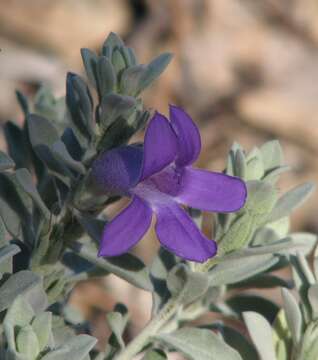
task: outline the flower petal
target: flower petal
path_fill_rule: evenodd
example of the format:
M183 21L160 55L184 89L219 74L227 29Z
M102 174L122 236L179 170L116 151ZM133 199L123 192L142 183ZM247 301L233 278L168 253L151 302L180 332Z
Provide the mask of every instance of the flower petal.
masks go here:
M128 206L109 223L105 227L99 251L98 256L117 256L126 252L140 240L146 232L150 226L152 217L152 211L139 197L135 196Z
M172 126L177 135L178 143L178 151L176 163L178 166L182 166L189 165L196 161L200 153L201 149L201 139L199 131L196 125L188 114L178 107L170 105L170 118Z
M93 162L91 176L94 183L102 192L109 193L107 192L113 193L126 194L131 187L135 186L138 181L140 176L143 158L143 152L142 148L135 145L129 145L112 149L103 153Z
M239 210L245 204L247 193L246 185L241 179L223 174L204 170L188 167L183 169L181 184L181 189L175 200L183 204L206 211L223 212L233 212Z
M203 235L187 213L176 204L173 203L168 205L162 206L156 209L157 219L155 229L160 242L167 249L183 259L199 262L203 262L216 254L217 246L213 240L210 240Z
M160 113L155 113L148 126L146 132L144 142L144 155L142 175L140 181L160 171L174 160L176 156L177 146L177 141L176 136L168 120Z

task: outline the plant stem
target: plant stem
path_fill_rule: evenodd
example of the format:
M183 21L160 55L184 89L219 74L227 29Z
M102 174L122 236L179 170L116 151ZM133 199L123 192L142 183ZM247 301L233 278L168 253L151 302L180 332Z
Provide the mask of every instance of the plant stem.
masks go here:
M132 340L125 349L123 349L120 353L115 359L118 360L130 360L146 346L150 340L152 336L156 334L175 313L180 305L178 301L180 297L174 297L176 298L171 298L157 315L156 317L151 320L139 334L139 335Z

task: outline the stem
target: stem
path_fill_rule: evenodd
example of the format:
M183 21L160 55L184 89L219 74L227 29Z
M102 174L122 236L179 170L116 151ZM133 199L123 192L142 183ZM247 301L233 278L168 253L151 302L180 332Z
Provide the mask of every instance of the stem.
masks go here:
M156 334L174 314L179 306L179 302L178 304L179 297L175 297L170 299L165 305L155 318L153 318L139 334L139 335L132 340L125 349L124 348L114 360L132 360L133 356L140 352L143 348L143 347L147 345L150 340L150 338Z

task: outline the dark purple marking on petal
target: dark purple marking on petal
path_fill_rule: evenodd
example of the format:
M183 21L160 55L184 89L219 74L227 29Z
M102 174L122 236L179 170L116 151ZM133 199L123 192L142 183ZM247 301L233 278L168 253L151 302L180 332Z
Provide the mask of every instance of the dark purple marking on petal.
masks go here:
M176 136L168 120L161 114L157 112L151 120L147 128L144 141L144 153L143 168L141 178L141 180L145 179L161 170L172 162L173 162L176 156L177 146L177 141Z
M109 257L113 256L117 256L127 252L132 247L142 238L150 226L152 217L152 210L139 198L135 196L128 206L121 212L109 223L105 226L99 251L98 256L105 256Z
M140 177L143 155L143 151L141 147L133 145L123 146L107 151L94 161L91 174L93 181L100 190L106 193L110 192L111 193L127 194L130 188L136 185Z
M159 207L156 209L157 219L155 229L160 242L167 249L183 259L199 262L203 262L217 254L217 247L216 243L204 236L187 213L176 204L173 203L168 205Z
M172 126L177 135L178 143L178 151L177 155L176 164L181 167L184 166L189 165L196 161L200 153L201 149L201 139L200 134L198 128L189 115L180 108L172 105L169 106L170 112L170 118Z
M236 211L243 207L245 203L247 195L247 191L245 183L241 179L223 174L204 170L188 167L183 169L182 182L179 194L174 198L178 202L189 206L203 210L223 213Z

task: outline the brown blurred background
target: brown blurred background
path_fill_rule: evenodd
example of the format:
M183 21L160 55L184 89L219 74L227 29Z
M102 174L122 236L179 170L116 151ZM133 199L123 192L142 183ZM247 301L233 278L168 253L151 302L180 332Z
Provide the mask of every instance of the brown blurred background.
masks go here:
M286 161L293 169L280 184L281 189L285 190L306 180L317 180L318 173L318 1L312 0L139 0L0 0L0 121L2 125L9 118L21 123L22 116L15 99L14 89L20 89L31 96L43 81L50 85L58 96L64 94L66 71L83 72L79 48L86 47L97 50L110 30L119 33L129 45L133 47L142 62L148 62L162 51L169 51L175 54L173 61L157 83L144 94L146 106L166 112L168 103L174 103L185 107L200 126L203 140L203 149L198 165L215 170L223 170L225 163L225 156L234 139L248 149L272 138L278 138L282 143L286 156ZM94 331L104 344L107 334L104 312L112 308L118 298L129 306L132 314L131 334L139 329L148 318L151 300L148 294L133 289L114 277L109 277L103 282L99 281L81 284L72 296L72 303L94 322ZM318 193L293 215L293 230L317 230ZM149 262L157 244L151 232L136 249Z

